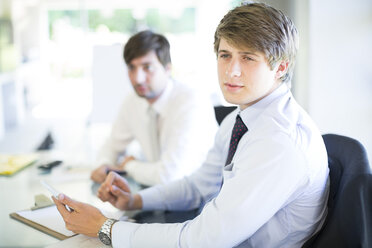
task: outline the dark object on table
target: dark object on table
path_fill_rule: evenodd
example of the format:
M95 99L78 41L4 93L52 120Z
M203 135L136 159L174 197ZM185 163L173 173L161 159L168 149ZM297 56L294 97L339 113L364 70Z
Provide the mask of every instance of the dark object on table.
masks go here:
M107 169L106 172L106 174L109 174L111 171L116 173L121 176L126 176L127 174L127 172L122 170Z
M55 167L61 164L63 162L59 160L56 160L45 164L39 165L38 168L44 171L50 171Z
M54 140L50 131L49 133L48 131L47 135L39 146L38 145L37 151L48 150L52 149L54 144Z

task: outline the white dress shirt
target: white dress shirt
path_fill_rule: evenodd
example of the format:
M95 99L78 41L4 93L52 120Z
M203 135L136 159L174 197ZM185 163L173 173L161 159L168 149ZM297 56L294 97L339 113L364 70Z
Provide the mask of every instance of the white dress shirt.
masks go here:
M170 80L166 88L160 97L150 106L158 113L158 134L159 150L160 152L158 161L152 161L153 156L152 151L153 148L150 131L148 127L149 119L148 113L150 105L145 99L133 94L126 97L117 118L112 128L111 135L103 147L99 156L98 164L116 164L119 155L127 148L128 144L134 140L138 141L145 158L143 161L139 160L135 160L128 162L125 168L129 175L134 178L137 182L147 185L153 185L168 182L189 175L197 169L205 159L209 149L212 147L215 134L218 126L216 121L212 104L208 98L196 92L192 89L181 83Z
M201 214L192 220L175 224L140 224L124 222L117 222L112 228L113 247L199 247L203 248L214 247L300 247L323 221L326 215L326 204L329 191L327 154L320 132L310 118L294 99L287 86L283 84L271 94L243 111L238 109L225 118L215 138L215 143L202 167L190 176L178 181L149 188L140 192L145 210L154 209L183 210L192 209L205 204ZM237 113L241 117L248 130L241 139L231 163L225 166L231 134ZM223 184L221 188L222 176Z

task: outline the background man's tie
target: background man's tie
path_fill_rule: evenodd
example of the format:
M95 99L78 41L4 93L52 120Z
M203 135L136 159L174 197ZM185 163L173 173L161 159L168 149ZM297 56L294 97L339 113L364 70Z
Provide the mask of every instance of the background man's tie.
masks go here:
M149 111L148 109L149 121L149 130L151 146L151 153L152 155L150 159L151 161L155 161L159 160L159 152L160 154L158 131L158 113L150 106Z
M248 129L243 122L240 116L238 115L237 115L235 124L233 128L232 135L230 141L228 156L226 161L225 166L231 163L233 157L235 153L239 142L241 138L248 130Z

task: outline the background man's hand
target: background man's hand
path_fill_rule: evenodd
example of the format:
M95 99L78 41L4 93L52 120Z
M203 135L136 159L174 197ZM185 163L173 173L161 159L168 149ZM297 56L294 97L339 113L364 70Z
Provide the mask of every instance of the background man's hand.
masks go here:
M99 183L103 183L105 180L107 176L107 172L111 170L124 170L125 167L127 163L136 159L132 156L127 156L123 161L118 167L106 165L102 165L92 171L91 175L91 179L95 182Z
M104 179L105 181L107 175L107 171L111 169L113 169L115 168L107 165L102 165L92 171L91 175L91 179L95 182L100 183L104 182Z
M84 234L93 237L97 237L98 232L103 224L107 219L98 209L88 204L83 203L73 200L66 196L60 193L57 200L54 196L52 198L64 220L67 229L76 233ZM69 212L64 205L67 205L73 209L73 211Z
M123 210L127 210L142 209L142 201L141 197L137 194L135 195L131 194L129 186L126 180L115 172L110 172L106 178L105 182L102 184L98 190L98 196L103 202L107 201L111 203L111 204L119 209Z

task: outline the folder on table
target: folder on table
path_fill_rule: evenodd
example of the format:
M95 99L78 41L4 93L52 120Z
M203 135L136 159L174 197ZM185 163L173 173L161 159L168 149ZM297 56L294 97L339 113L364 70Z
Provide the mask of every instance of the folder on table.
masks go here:
M34 163L37 159L38 158L37 154L20 154L14 155L4 154L0 154L0 175L10 176L30 165Z
M58 211L55 205L41 208L34 210L27 210L15 212L10 214L10 217L43 232L52 236L58 239L63 240L76 235L76 234L66 229L65 224L62 217Z

